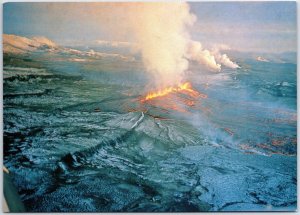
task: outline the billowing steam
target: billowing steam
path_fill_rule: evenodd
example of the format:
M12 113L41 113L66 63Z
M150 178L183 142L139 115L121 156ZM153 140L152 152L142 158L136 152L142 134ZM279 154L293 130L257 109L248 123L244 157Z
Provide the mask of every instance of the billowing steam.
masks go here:
M215 46L211 51L208 50L203 48L201 43L196 41L190 41L188 50L187 54L187 58L191 60L195 61L206 66L207 66L207 68L213 71L220 71L221 69L221 64L227 67L234 69L239 68L239 67L235 62L231 61L229 57L225 54L221 54L220 51L224 50L228 50L230 49L228 46L224 45Z
M157 84L161 87L176 84L180 82L184 71L188 69L188 61L185 57L185 55L189 41L190 40L187 28L193 24L196 20L195 16L189 12L189 5L186 3L136 3L131 5L128 9L132 12L131 16L128 16L131 26L129 26L131 29L142 55L143 62L147 70L151 72L154 76Z
M132 3L126 4L126 24L127 28L133 36L142 55L143 62L147 71L150 71L154 77L155 83L160 87L164 87L180 83L184 73L188 68L188 60L192 60L204 65L209 69L213 71L221 71L221 64L230 68L238 68L239 66L230 60L226 54L221 54L219 50L225 50L225 47L215 48L211 51L204 49L201 43L190 39L188 28L196 21L196 16L190 12L188 3L168 3Z
M144 66L153 76L154 84L160 87L176 85L181 82L182 77L184 73L188 68L189 59L204 65L209 69L213 71L221 71L221 65L236 69L238 65L230 60L226 54L220 54L221 48L210 50L204 48L200 42L192 41L189 34L189 29L196 21L196 16L190 12L189 4L182 2L165 2L161 3L155 2L130 2L126 3L120 2L97 3L84 3L72 4L65 3L59 4L53 4L49 3L46 10L60 11L61 16L55 17L52 16L48 18L57 19L55 23L60 23L55 30L59 31L63 31L65 26L63 22L71 22L68 17L80 16L79 22L86 19L93 20L97 20L98 30L107 38L113 40L128 41L141 53ZM116 45L126 44L124 43L112 43Z
M212 53L215 57L218 62L227 67L234 69L239 68L239 64L238 66L235 62L231 61L229 57L225 54L221 54L220 51L225 50L231 50L229 49L231 48L226 45L222 44L218 46L213 47Z
M188 51L186 56L188 58L206 66L211 70L214 71L220 71L221 69L221 65L217 63L215 58L207 49L203 49L202 44L199 42L194 41L190 41Z

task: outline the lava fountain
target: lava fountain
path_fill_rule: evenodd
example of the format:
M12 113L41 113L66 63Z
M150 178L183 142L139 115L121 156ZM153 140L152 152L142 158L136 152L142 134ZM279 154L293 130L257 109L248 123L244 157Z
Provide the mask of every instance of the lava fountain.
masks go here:
M191 97L194 98L200 97L201 98L207 98L207 95L201 93L194 89L193 89L192 85L188 82L186 82L184 83L178 84L177 86L169 87L156 91L148 93L145 97L140 100L142 102L144 102L158 98L167 96L168 95L174 93L179 93L186 94Z

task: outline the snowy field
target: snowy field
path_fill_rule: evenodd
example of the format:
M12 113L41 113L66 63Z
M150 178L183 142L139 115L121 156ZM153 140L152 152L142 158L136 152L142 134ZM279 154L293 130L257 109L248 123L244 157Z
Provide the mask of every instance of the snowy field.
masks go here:
M143 101L144 96L153 88L149 74L144 71L140 57L127 53L123 50L101 53L96 47L91 50L83 47L59 47L51 43L45 38L36 38L34 42L25 40L14 46L7 44L4 56L3 86L4 114L4 164L11 172L15 184L28 211L42 212L49 211L102 211L106 212L129 211L251 211L292 211L296 209L297 199L296 153L297 153L296 61L288 55L253 57L253 55L234 52L230 53L240 67L235 69L225 68L218 72L211 72L197 64L192 63L184 79L203 96L194 97L178 92L173 92L165 96L149 101Z

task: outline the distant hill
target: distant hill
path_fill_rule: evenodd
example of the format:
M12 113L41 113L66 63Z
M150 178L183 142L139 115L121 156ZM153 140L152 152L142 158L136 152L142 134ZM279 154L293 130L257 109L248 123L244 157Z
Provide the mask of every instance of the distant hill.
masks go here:
M55 53L61 56L67 57L69 61L82 62L88 61L92 59L113 58L120 59L126 61L133 61L136 59L132 56L124 55L116 53L99 52L92 49L87 50L83 51L71 48L60 46L56 44L56 43L45 37L36 37L28 38L20 36L9 34L3 34L3 50L4 54L12 54L16 55L34 52L43 50L42 51Z
M15 35L7 34L3 34L3 49L4 53L9 53L20 54L32 51L35 51L39 49L57 49L58 45L52 41L45 37L34 37L30 39L25 37Z
M291 63L296 64L297 62L297 52L283 52L279 53L261 52L248 52L233 50L229 50L226 52L236 59L241 59L239 60L247 59L256 60L254 61L263 62L282 63Z

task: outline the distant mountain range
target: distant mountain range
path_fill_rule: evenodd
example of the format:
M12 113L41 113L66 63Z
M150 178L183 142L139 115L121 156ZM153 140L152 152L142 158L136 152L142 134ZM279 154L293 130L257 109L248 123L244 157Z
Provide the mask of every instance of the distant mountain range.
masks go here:
M136 44L127 42L105 41L100 40L94 41L88 46L81 45L77 45L65 47L57 44L51 40L45 37L34 37L30 38L9 34L3 34L3 50L4 54L24 54L39 51L52 52L60 54L69 54L75 57L76 61L84 61L83 57L84 58L90 57L97 58L119 58L126 61L134 61L137 56L133 56L132 53L128 56L128 48L135 47ZM268 63L268 62L283 63L297 63L297 52L271 53L265 53L243 52L232 50L227 50L228 54L236 59L251 59L256 61ZM123 50L125 47L125 51Z
M18 35L3 34L3 49L4 53L11 53L20 54L41 49L45 49L52 50L60 48L57 44L45 37L34 37L30 39L25 37L17 36Z
M228 54L236 59L242 60L243 59L249 59L264 63L291 63L296 64L297 62L297 52L283 52L279 53L259 52L245 52L233 50L227 50Z
M73 57L77 57L75 61L84 61L84 58L88 57L99 58L119 58L126 61L133 61L134 57L130 56L126 56L118 53L110 53L95 51L92 49L85 51L75 49L61 46L57 45L56 43L45 37L35 37L29 38L15 35L7 34L3 34L3 50L4 54L22 54L34 52L38 51L53 52L59 54L67 54Z

